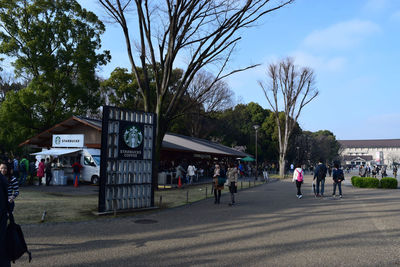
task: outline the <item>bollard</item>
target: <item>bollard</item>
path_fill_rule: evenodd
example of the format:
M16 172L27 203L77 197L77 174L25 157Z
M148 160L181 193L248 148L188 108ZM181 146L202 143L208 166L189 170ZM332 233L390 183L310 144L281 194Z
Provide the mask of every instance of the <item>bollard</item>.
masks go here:
M189 199L188 201L189 197L189 191L187 191L186 194L186 203L189 203Z
M45 218L47 214L46 210L45 209L42 215L41 222L43 223L45 220Z
M117 200L115 199L113 199L113 203L114 217L116 217L117 213Z
M160 195L159 204L160 209L161 208L162 202L162 195Z
M207 191L208 189L206 185L205 192L206 197L205 197L206 199L208 194Z

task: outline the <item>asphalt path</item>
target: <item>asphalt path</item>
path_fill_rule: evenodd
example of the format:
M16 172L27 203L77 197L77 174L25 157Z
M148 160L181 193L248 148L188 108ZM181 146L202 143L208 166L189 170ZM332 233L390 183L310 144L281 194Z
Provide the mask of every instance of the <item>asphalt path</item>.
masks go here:
M23 225L26 240L33 255L33 261L29 264L25 255L13 266L391 266L400 265L399 253L400 245L400 190L358 189L348 185L343 187L344 199L331 198L332 188L331 179L327 177L325 198L315 198L311 191L311 177L307 175L303 188L303 199L297 199L295 186L290 179L266 184L241 191L237 195L237 206L228 206L229 196L224 194L220 205L215 205L212 198L186 206L133 217L100 219L88 222L43 224L39 225Z

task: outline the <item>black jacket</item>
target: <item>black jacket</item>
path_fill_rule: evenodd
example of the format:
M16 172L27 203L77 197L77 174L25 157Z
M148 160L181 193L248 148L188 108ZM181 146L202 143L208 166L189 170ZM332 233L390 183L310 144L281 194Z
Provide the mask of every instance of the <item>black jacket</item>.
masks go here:
M338 182L342 182L344 179L344 175L343 170L339 169L334 169L333 172L332 176L333 180L337 183Z
M325 178L327 173L327 166L326 168L325 164L321 163L316 167L314 174L314 179L317 178L317 180L321 180Z

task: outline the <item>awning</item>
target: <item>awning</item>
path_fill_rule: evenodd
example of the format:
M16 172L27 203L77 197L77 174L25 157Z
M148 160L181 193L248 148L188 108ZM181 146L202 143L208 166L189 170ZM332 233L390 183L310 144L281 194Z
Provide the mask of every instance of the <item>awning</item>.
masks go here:
M75 153L76 152L81 151L81 149L53 149L49 150L45 150L40 152L30 154L33 155L37 155L54 156L58 156Z
M247 157L240 159L243 161L250 162L251 161L255 161L255 159L251 157L247 156Z

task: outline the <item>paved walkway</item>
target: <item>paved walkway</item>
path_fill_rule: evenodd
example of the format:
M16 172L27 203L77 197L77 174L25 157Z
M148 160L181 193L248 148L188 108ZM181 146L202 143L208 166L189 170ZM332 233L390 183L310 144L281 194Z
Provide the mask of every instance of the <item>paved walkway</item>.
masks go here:
M330 197L318 200L311 195L311 177L307 177L303 189L304 199L297 199L295 185L288 180L275 182L242 191L237 196L238 205L232 207L228 206L228 195L224 195L220 205L214 205L212 198L191 205L140 216L114 219L105 219L88 222L33 225L23 225L25 236L33 255L33 261L28 265L26 255L14 266L387 266L400 265L400 190L354 189L350 186L344 186L344 198L335 200ZM332 187L328 184L326 193L331 193Z

